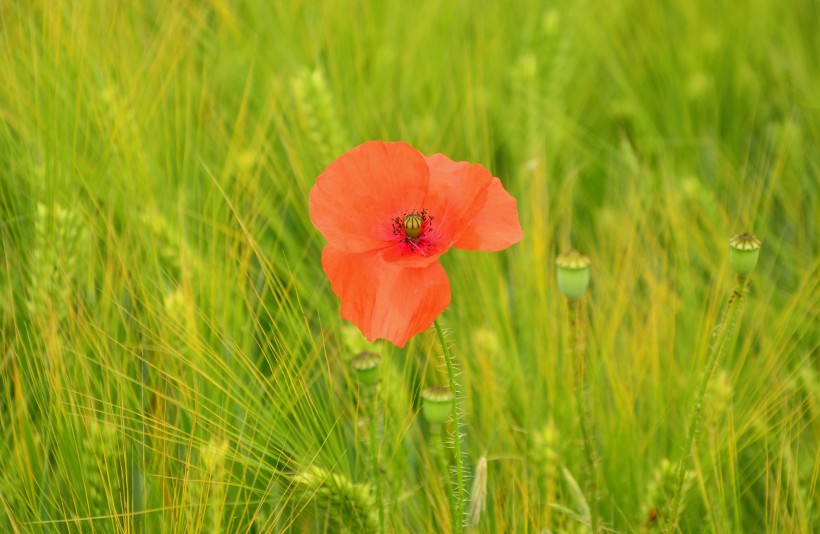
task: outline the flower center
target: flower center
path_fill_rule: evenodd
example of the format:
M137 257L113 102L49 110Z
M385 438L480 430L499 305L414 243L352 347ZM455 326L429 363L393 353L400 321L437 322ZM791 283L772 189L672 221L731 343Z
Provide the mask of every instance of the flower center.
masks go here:
M403 217L403 224L406 236L412 239L418 238L422 232L424 220L422 216L416 212L413 212Z
M428 215L426 208L419 211L415 210L407 212L393 220L393 235L397 237L397 241L401 242L409 251L426 255L432 243L431 238L433 217Z

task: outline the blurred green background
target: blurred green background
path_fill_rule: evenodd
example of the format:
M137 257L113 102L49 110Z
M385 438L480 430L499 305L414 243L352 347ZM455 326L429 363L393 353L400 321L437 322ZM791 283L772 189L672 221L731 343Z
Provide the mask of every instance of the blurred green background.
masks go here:
M374 504L367 458L366 405L346 362L361 349L377 350L383 357L378 397L388 532L448 532L450 521L442 474L430 453L430 430L419 414L419 389L446 382L435 332L424 332L403 349L367 344L338 315L339 304L319 266L322 239L308 219L307 194L318 173L339 154L368 139L405 140L426 153L482 163L517 197L525 238L500 254L453 251L442 258L453 287L453 303L442 316L462 374L466 463L474 483L467 521L475 532L584 532L583 464L571 393L564 306L554 284L556 254L574 246L592 258L592 284L584 303L593 414L602 470L600 506L607 526L618 532L653 531L668 495L670 473L683 455L687 419L713 325L733 286L727 259L727 237L749 229L765 242L734 344L712 380L681 528L685 532L813 532L818 528L820 238L817 233L820 171L820 5L815 0L725 2L700 0L367 2L363 1L3 1L0 12L0 532L354 532L370 530Z

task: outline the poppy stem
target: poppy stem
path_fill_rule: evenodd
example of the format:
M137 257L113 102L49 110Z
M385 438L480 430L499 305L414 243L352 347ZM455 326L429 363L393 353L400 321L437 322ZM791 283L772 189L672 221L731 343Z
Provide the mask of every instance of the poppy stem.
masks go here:
M382 478L380 464L380 441L378 435L377 419L378 415L377 394L378 390L378 386L371 386L370 402L372 405L370 414L371 418L369 427L370 433L371 459L371 465L373 480L375 487L375 494L379 523L379 534L385 534L385 516L384 503L382 493Z
M459 533L463 530L464 484L463 461L461 451L461 433L459 421L458 405L461 397L460 392L455 379L455 374L453 362L447 342L439 322L435 319L434 323L444 355L447 369L450 390L453 392L454 398L452 405L452 414L454 433L453 438L456 469L456 489L454 497L454 509L451 510L453 529L453 533Z
M584 340L578 317L579 300L567 300L569 326L571 336L569 346L574 369L574 388L582 438L582 446L589 473L587 479L590 504L590 512L591 532L595 534L599 533L598 494L598 462L593 437L593 431L589 409L588 390L585 368L586 366Z
M714 339L710 345L696 394L695 401L689 421L684 454L678 466L677 477L673 496L670 507L668 520L664 522L664 532L669 533L677 532L688 468L695 454L693 449L703 416L704 401L709 382L714 372L721 355L726 347L731 343L733 335L744 300L747 284L747 276L738 276L737 284L730 297L722 319L713 330Z
M431 425L431 453L438 465L439 471L441 475L449 507L451 511L455 508L453 489L449 479L449 467L447 464L444 445L442 437L443 425L439 424Z

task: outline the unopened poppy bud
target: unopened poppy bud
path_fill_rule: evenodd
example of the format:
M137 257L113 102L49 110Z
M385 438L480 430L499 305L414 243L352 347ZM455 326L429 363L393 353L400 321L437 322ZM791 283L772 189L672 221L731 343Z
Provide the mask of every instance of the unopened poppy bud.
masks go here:
M415 212L412 212L404 217L403 224L406 235L411 238L417 238L421 234L424 221L422 215Z
M573 301L578 300L584 293L588 286L590 278L590 259L574 250L559 256L556 261L557 268L557 281L559 289L565 296L568 300Z
M436 387L426 388L421 392L423 413L428 422L435 425L439 425L446 422L452 411L452 404L455 398L453 393L448 387L442 386Z
M760 248L763 243L753 235L748 233L734 235L729 241L730 246L729 261L730 265L735 272L740 276L746 276L751 273L754 269L758 260Z
M350 365L355 372L359 382L368 386L373 386L377 384L379 379L379 370L381 358L380 355L370 352L362 352L353 358Z

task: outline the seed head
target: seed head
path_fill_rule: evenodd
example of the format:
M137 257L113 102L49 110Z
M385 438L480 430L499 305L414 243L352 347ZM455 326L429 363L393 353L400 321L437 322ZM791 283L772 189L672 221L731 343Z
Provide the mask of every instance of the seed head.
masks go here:
M414 239L419 237L422 231L424 221L423 216L415 212L413 212L406 215L403 219L403 224L407 237Z
M748 276L754 269L758 260L760 250L762 242L749 232L736 235L729 239L730 250L729 255L729 263L733 270L740 276Z
M436 387L425 388L421 393L422 401L422 410L425 417L429 423L437 425L445 423L448 419L452 410L452 404L455 398L453 393L448 387L440 386Z
M573 301L578 300L585 292L588 286L590 278L590 262L589 258L572 249L570 252L559 256L556 261L557 268L557 280L559 289L565 296L568 300Z
M362 352L353 358L350 363L351 367L355 372L359 382L368 386L374 386L378 383L379 377L379 368L381 359L380 355L370 352Z

